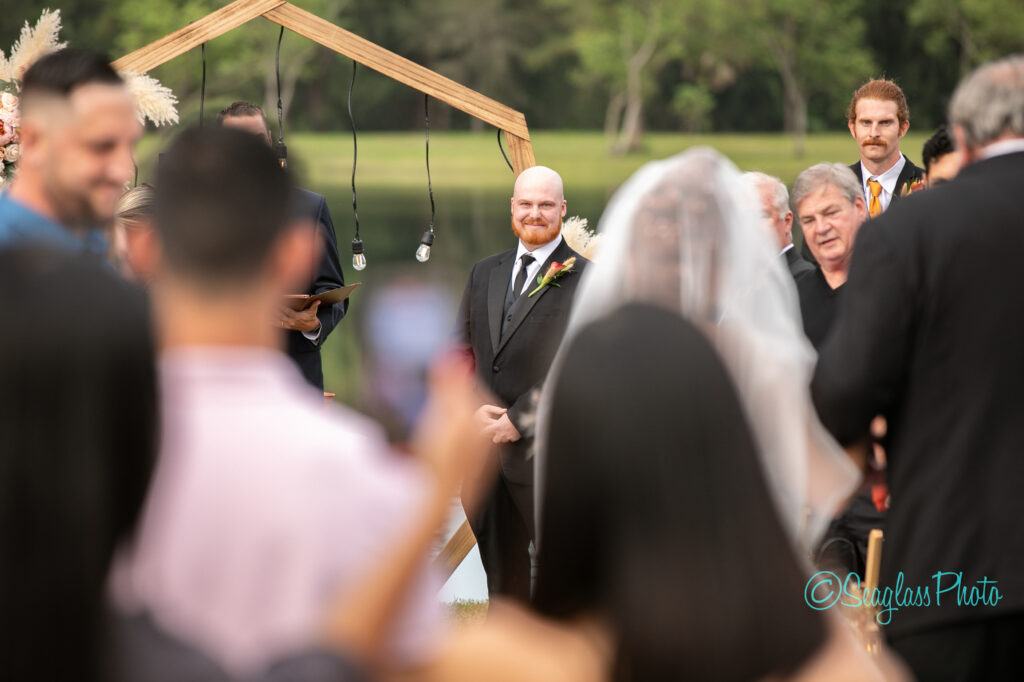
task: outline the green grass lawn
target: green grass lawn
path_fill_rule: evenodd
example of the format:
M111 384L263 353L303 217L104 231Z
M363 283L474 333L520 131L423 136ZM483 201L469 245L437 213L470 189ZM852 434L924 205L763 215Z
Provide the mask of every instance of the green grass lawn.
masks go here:
M532 143L537 163L552 167L563 175L568 193L575 187L614 189L647 161L667 157L693 146L710 146L725 154L742 170L759 170L779 177L789 185L806 166L823 161L853 162L857 157L854 141L847 133L831 133L808 136L803 157L794 157L792 138L779 134L746 134L690 135L666 133L650 133L645 136L645 149L639 153L615 157L609 155L607 142L601 132L537 131L532 134ZM434 133L431 137L431 167L434 185L455 188L509 188L511 175L497 147L496 134ZM425 184L424 139L418 132L367 134L360 136L357 175L358 186L418 188ZM352 142L350 134L293 134L288 146L310 184L349 184L352 158ZM919 161L924 134L906 138L903 147L913 161Z
M845 131L808 136L803 157L794 156L792 139L782 134L726 134L692 135L673 133L647 133L643 152L617 157L610 156L604 134L594 131L533 131L531 139L537 163L553 167L563 175L568 197L574 189L612 191L648 160L665 158L693 146L711 146L726 155L742 170L758 170L777 176L789 185L803 168L822 161L853 162L857 157L854 141ZM512 182L511 174L500 154L495 133L436 132L431 135L431 166L434 189L462 189L509 190ZM425 190L424 135L420 132L360 133L358 141L357 189ZM333 133L294 133L287 139L292 164L307 187L325 192L349 186L352 169L352 136L346 130ZM140 149L144 179L149 177L156 151L165 139L149 135ZM927 133L917 133L905 137L902 148L915 163L920 160L920 150Z

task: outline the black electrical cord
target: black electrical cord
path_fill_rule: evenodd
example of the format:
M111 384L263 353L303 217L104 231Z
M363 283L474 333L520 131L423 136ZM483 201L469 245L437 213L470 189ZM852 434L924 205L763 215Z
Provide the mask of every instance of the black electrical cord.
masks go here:
M431 212L429 227L429 231L432 235L435 231L434 225L436 212L435 209L435 203L432 188L429 155L429 127L430 123L429 114L429 96L425 94L424 99L426 130L426 137L425 141L426 153L426 167L428 183L428 192L430 200Z
M283 145L284 141L283 124L283 103L281 94L280 63L280 52L284 29L283 25L280 29L276 50L275 59L275 70L277 90L277 109L279 128L278 144Z
M201 47L202 61L201 97L200 99L199 118L199 127L203 128L204 108L205 100L206 78L207 65L206 62L206 48L204 42Z
M353 212L356 226L355 239L359 241L359 220L357 211L356 188L355 182L356 174L357 152L357 136L352 109L352 95L356 74L357 66L357 62L353 60L352 67L352 76L348 92L348 112L353 135L353 155L352 178L351 182L352 186L352 196Z
M503 148L501 138L503 132L501 129L497 129L497 137L499 149L506 163L510 169L514 174L514 169L510 161Z

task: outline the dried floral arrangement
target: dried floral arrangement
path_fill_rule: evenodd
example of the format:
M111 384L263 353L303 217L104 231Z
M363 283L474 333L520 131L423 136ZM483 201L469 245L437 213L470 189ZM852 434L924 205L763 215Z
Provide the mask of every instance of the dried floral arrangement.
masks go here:
M562 235L567 244L575 251L589 260L593 260L596 256L603 236L590 231L588 227L588 220L574 215L564 221L562 227Z
M18 130L20 126L19 99L22 78L26 70L36 61L47 54L66 47L58 38L61 27L60 10L45 9L34 27L26 22L8 57L0 49L0 188L10 179L20 156L20 148ZM172 91L150 76L128 72L120 74L135 97L137 115L141 124L150 119L156 126L177 123L179 119L176 106L177 100Z

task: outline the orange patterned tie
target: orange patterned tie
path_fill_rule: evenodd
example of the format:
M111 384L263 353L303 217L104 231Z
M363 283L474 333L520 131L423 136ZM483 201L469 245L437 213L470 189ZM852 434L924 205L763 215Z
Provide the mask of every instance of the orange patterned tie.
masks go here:
M872 218L882 213L882 208L880 200L880 195L882 187L878 181L869 178L868 183L871 194L871 197L869 205L869 214Z

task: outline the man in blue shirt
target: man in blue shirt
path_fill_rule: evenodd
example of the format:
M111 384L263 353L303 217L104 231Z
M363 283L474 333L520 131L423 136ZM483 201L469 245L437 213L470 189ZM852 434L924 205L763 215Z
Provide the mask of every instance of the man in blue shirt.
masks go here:
M142 132L131 93L103 55L88 50L64 49L41 58L24 74L20 104L20 156L15 177L0 199L0 247L33 242L65 249L105 253L107 245L103 233L113 219L116 202L134 173L134 147Z

